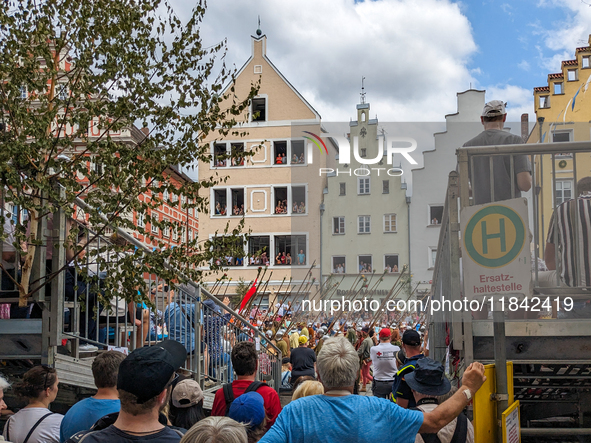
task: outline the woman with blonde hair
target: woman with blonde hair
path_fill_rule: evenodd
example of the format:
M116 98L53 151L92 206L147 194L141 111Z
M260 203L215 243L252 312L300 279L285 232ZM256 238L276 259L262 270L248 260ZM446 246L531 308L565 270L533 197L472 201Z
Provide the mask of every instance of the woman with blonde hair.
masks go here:
M303 382L297 387L292 396L292 401L300 398L315 395L320 395L324 394L324 387L321 382L313 380L308 380Z

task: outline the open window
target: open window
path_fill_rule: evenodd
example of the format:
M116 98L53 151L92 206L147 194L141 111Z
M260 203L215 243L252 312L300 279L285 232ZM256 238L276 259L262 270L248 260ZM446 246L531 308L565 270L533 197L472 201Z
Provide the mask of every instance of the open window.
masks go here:
M224 143L218 143L214 144L214 167L225 167L227 164L227 155L226 144Z
M245 162L244 153L244 143L232 143L231 146L231 166L244 166L244 160Z
M291 145L291 164L305 164L305 144L303 140L292 140Z
M227 215L227 200L226 189L221 189L217 190L214 190L214 215L219 216L223 216Z
M369 273L373 272L373 268L372 257L371 255L359 255L358 258L358 265L359 273Z
M287 187L273 187L274 201L274 209L273 214L286 214L289 212L287 196Z
M384 266L386 273L398 273L399 271L399 264L398 255L393 254L391 255L385 255L384 260Z
M238 189L232 189L231 192L232 204L231 215L239 216L244 215L244 199L245 201L244 192L244 188Z
M307 212L306 207L306 188L303 186L293 186L292 189L292 214L304 214Z
M539 97L539 108L548 108L550 107L549 96L547 95L542 95L540 96Z
M333 256L332 259L332 273L335 274L345 274L346 272L346 257L344 256Z
M274 164L288 164L287 149L287 141L273 141L274 153Z
M248 242L248 266L266 266L270 265L269 255L270 249L270 236L250 236Z
M430 205L429 208L429 225L440 225L442 220L443 214L443 206L441 205Z
M285 236L275 236L275 255L273 263L276 265L305 265L307 252L306 247L306 235L287 235Z
M341 216L337 217L333 217L333 234L336 235L340 235L345 234L345 218L344 216Z
M260 98L256 98L252 99L252 122L262 122L266 121L266 98L262 97Z

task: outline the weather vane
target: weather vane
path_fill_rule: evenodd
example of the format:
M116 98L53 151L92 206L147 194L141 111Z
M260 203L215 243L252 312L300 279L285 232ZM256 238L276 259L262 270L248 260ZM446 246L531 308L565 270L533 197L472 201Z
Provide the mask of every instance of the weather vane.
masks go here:
M262 32L260 26L260 14L258 17L258 27L256 32L257 36L261 36L262 34Z

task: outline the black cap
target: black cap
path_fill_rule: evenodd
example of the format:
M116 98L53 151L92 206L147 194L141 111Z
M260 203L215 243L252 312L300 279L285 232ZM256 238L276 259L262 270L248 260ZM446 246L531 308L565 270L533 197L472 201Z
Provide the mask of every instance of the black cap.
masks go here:
M282 362L282 364L286 364L290 363L290 357L283 357Z
M438 396L443 395L449 392L451 388L451 384L444 374L444 368L442 364L429 358L422 358L416 361L414 371L405 375L404 380L410 388L417 392L425 395Z
M187 355L185 347L179 342L172 340L166 340L149 347L143 347L135 350L121 362L118 374L117 387L136 396L140 404L145 402L155 397L163 391L173 375L185 362Z
M366 326L362 328L362 332L369 333L369 327Z
M402 343L411 346L418 346L422 343L421 342L420 336L418 332L414 330L408 330L403 333L402 339Z

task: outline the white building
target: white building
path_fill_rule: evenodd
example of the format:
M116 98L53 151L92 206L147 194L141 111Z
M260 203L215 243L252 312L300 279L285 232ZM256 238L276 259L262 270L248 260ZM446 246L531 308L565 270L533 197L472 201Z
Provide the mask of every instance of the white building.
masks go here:
M362 274L367 280L361 294L371 298L382 299L395 284L404 265L409 264L408 205L406 197L406 184L401 182L401 177L388 175L383 167L380 173L356 161L352 154L350 164L342 165L330 160L327 165L336 171L328 175L328 185L324 192L322 223L322 277L324 282L331 274L334 281L339 283L339 290L344 291L358 286ZM374 159L378 154L379 132L377 119L369 119L370 106L367 102L356 105L357 119L349 123L351 150L357 137L359 156ZM367 175L351 173L351 171L367 169ZM336 296L346 295L337 291Z
M481 132L483 127L480 121L480 117L485 101L485 91L473 90L469 90L457 94L458 102L457 113L446 115L446 131L434 134L435 142L435 149L423 152L424 167L412 170L413 191L410 209L411 267L413 284L420 283L417 291L422 292L430 290L431 282L436 255L443 209L447 187L449 173L455 169L457 164L456 149Z

